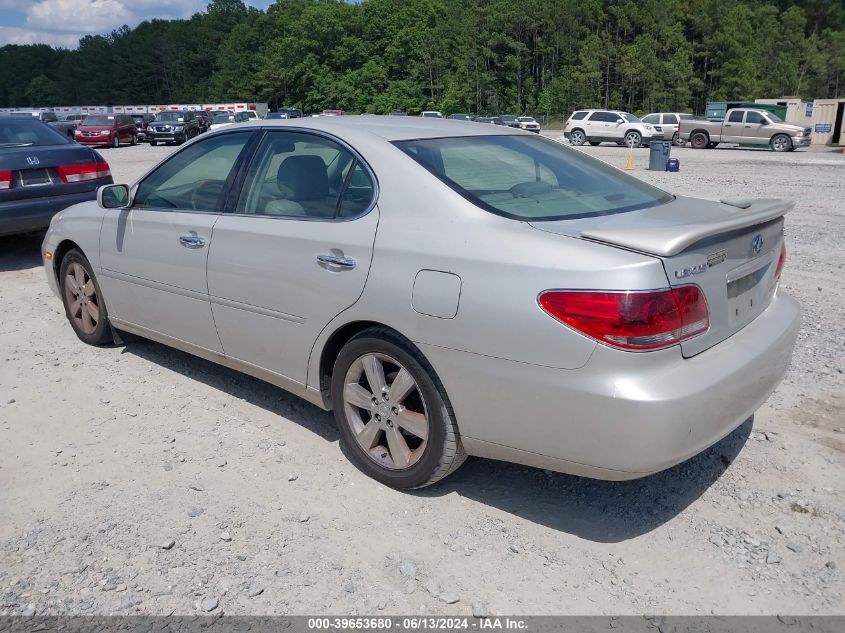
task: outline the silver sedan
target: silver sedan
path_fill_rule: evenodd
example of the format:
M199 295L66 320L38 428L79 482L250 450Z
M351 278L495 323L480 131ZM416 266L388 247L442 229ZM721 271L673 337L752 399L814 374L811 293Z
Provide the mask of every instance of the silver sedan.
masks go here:
M342 438L356 467L387 485L405 489L429 485L455 470L470 454L604 479L630 479L657 472L691 457L731 432L766 400L785 373L797 334L800 308L777 287L784 262L783 217L791 204L777 200L725 200L719 203L670 195L563 144L521 130L447 120L387 117L335 117L233 125L191 141L133 184L102 187L97 201L76 205L56 216L42 246L48 284L63 301L71 327L83 342L101 346L128 331L256 376L333 412Z

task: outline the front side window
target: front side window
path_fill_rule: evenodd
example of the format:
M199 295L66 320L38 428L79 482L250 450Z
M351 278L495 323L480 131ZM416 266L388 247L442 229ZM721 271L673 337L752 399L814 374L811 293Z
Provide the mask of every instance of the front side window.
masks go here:
M252 133L247 131L216 136L190 145L169 159L142 181L138 187L132 207L160 209L179 209L212 212L216 211L225 187L225 183Z
M760 113L752 111L748 111L746 115L746 123L753 124L762 124L766 122L766 120Z
M375 190L373 180L366 169L350 151L332 140L311 134L291 132L269 132L265 138L252 161L237 211L242 214L321 219L352 218L366 211L371 205Z
M615 114L610 112L602 111L597 111L599 112L594 112L590 118L590 121L601 122L615 122L619 117Z
M455 191L479 207L496 214L523 221L562 220L613 214L664 204L672 199L671 195L613 168L581 152L571 150L556 142L544 138L504 135L500 136L475 136L399 141L393 143Z

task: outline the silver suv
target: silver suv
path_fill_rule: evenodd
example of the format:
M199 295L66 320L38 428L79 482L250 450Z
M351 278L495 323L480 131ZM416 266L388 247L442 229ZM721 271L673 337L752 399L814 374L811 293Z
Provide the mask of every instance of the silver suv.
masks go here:
M630 147L638 147L649 144L652 139L658 140L663 138L663 131L661 127L645 123L634 115L623 111L607 110L580 110L573 113L567 121L564 130L564 137L569 140L572 145L582 145L587 141L591 145L596 146L603 142L615 142L619 145L626 145Z
M671 138L673 144L677 146L683 146L686 142L680 138L679 129L680 121L693 119L695 115L688 113L650 113L641 119L645 123L661 127L663 131L664 138Z

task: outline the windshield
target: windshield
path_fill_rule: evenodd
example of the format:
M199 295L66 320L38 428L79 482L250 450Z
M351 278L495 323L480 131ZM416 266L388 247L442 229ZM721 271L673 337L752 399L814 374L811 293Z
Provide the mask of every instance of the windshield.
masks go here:
M213 122L213 123L217 124L224 123L230 123L232 119L230 117L228 114L219 114L214 117Z
M521 122L531 123L536 122L534 118L532 117L520 117L517 119Z
M157 115L157 121L172 122L183 122L183 114L175 112L164 112Z
M526 221L573 219L613 214L660 205L672 200L672 196L585 154L548 139L518 135L496 135L398 141L394 144L459 194L483 209L510 218Z
M114 117L100 116L88 116L83 119L82 124L84 126L104 126L109 127L114 125Z
M66 144L72 142L71 140L51 127L30 117L30 120L10 118L0 119L0 148L45 146Z
M628 113L622 113L622 115L621 116L631 123L640 123L641 121L639 118L632 114Z

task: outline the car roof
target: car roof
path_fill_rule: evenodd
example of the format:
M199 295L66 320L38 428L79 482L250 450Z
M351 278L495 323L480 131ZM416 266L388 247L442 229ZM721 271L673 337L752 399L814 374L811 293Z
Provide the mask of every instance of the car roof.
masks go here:
M466 136L482 136L510 134L531 134L514 128L492 128L469 121L415 117L365 116L352 115L341 117L323 117L300 119L287 119L261 120L260 126L268 129L279 128L316 130L325 132L342 138L361 134L378 137L387 141ZM255 129L256 123L239 126L229 126L228 131L240 127Z

